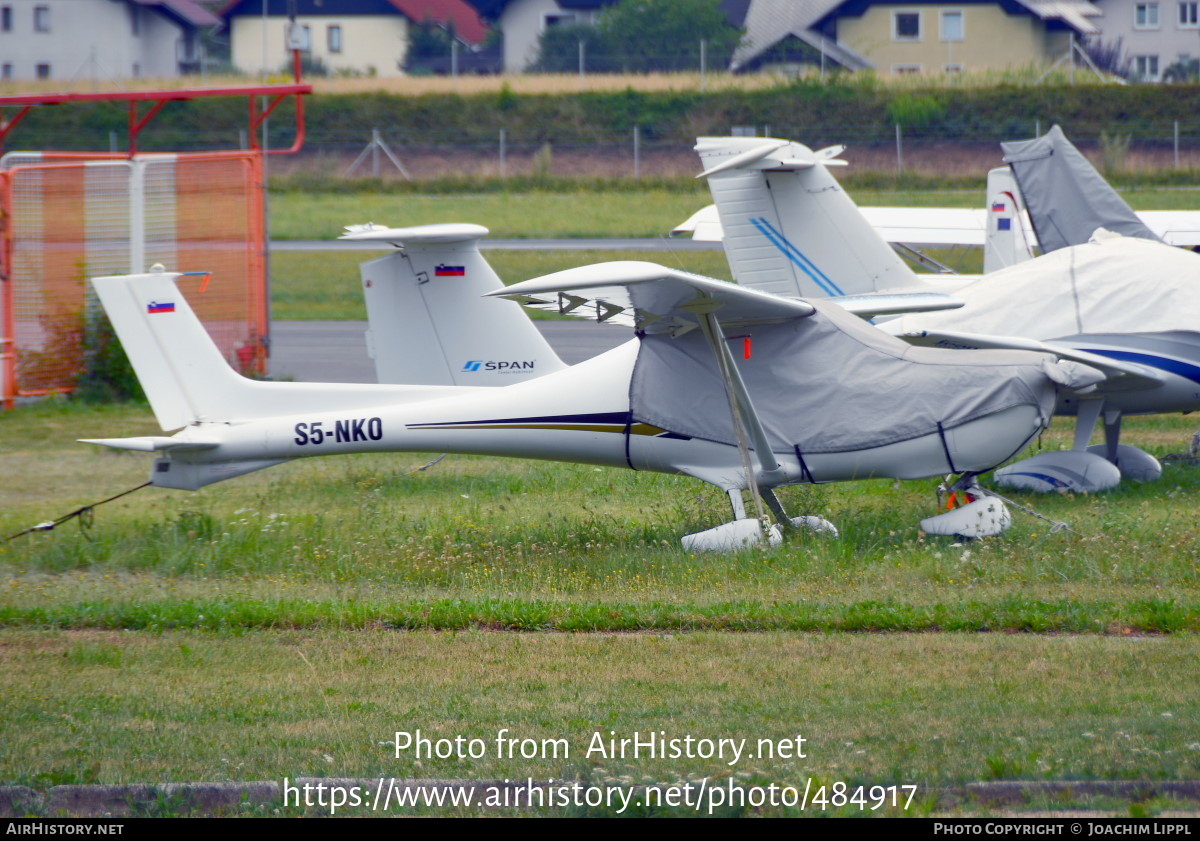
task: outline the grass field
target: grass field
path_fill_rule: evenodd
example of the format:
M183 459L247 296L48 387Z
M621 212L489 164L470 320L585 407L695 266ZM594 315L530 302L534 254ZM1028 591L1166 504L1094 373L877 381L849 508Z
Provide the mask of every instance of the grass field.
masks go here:
M691 556L678 549L678 536L727 518L721 495L690 479L577 466L453 456L422 472L425 455L308 459L192 493L148 489L99 509L87 535L72 523L0 544L0 716L9 735L0 758L0 781L25 783L272 779L285 776L556 777L660 782L736 772L756 781L947 785L974 779L1183 779L1200 773L1195 733L1200 554L1193 511L1200 494L1200 468L1169 464L1161 482L1088 497L1020 498L1076 534L1023 515L1005 537L966 544L921 537L915 522L933 511L932 481L793 488L783 496L790 510L829 516L843 531L838 541L807 537L770 551ZM153 433L146 408L43 405L0 418L0 472L26 480L0 489L0 532L11 533L143 481L148 460L73 444L77 437ZM606 760L584 754L592 734L654 729L698 737L811 738L808 761ZM571 758L413 761L386 746L396 729L488 739L505 726L521 737L569 740ZM1129 420L1127 437L1159 455L1184 448L1194 424L1175 418ZM1047 435L1043 446L1061 446L1066 433Z
M700 183L693 193L661 190L618 192L521 193L453 194L436 196L358 192L318 195L286 192L271 196L270 205L272 239L335 239L345 225L373 222L395 227L446 222L469 222L486 226L494 238L551 237L665 237L669 230L712 201L708 191ZM982 207L985 199L982 181L978 191L897 191L863 190L849 192L853 199L862 206ZM1194 191L1150 188L1127 191L1123 194L1135 209L1194 209L1200 201Z
M1092 496L1018 497L1049 520L1022 514L1001 538L964 543L923 536L916 522L934 512L934 481L878 481L783 489L790 512L820 514L840 526L839 540L804 536L778 548L727 555L685 554L678 537L729 519L723 495L689 478L581 466L453 455L423 471L428 454L305 459L191 493L148 489L97 509L86 531L75 522L0 543L0 785L281 779L285 776L584 779L610 786L730 777L750 783L920 786L913 812L929 814L932 788L975 780L1192 779L1200 776L1197 686L1200 645L1200 466L1170 462L1159 482ZM0 418L0 538L144 482L150 460L75 444L77 438L158 433L146 406L93 406L46 400ZM357 268L362 252L272 254L276 318L363 318ZM805 759L615 758L586 754L592 737L653 731L675 736L809 741ZM714 276L728 276L722 253L492 252L487 257L509 282L601 259L652 259ZM492 742L503 727L519 738L565 740L570 754L510 759L491 747L478 758L417 759L392 745L396 730ZM1161 457L1187 448L1196 421L1174 417L1128 419L1125 439ZM516 237L569 208L543 199L525 206L491 205ZM379 216L386 224L487 220L472 213L474 196L447 198L445 217ZM1172 803L1087 802L1087 806L1154 813ZM602 207L608 217L640 213L636 202L617 194ZM1059 422L1037 445L1043 449L1067 446L1070 426ZM296 216L295 236L321 236L317 216ZM1041 808L1086 805L1074 800L1030 803ZM1166 207L1164 192L1136 206ZM955 204L948 195L924 197L929 204Z

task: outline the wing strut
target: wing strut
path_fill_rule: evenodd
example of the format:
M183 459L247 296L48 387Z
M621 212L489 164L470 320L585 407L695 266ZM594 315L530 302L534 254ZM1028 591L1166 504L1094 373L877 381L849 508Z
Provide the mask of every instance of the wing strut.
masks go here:
M708 298L688 306L698 317L700 327L715 356L729 402L733 428L746 473L748 488L754 503L756 515L760 520L764 518L763 505L764 496L780 526L791 528L793 524L769 488L786 478L785 472L772 451L762 424L724 338L723 331L714 312L721 304ZM762 471L756 474L750 462L749 451L751 441Z

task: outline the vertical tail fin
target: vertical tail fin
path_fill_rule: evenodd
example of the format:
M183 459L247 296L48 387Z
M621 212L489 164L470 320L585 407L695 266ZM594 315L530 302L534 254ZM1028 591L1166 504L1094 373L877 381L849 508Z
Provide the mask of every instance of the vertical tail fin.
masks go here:
M334 400L342 408L387 406L445 396L455 390L442 387L340 383L263 382L242 377L229 365L174 282L179 273L168 273L157 267L151 273L93 278L92 282L143 387L160 426L169 431L200 423L231 423L312 411Z
M839 147L815 152L801 144L770 138L700 138L695 148L701 157L725 235L724 246L734 277L741 284L775 294L806 297L832 297L924 285L866 220L826 168L843 163L832 159L843 150Z
M343 236L342 240L389 242L398 246L397 252L361 264L361 274L369 322L368 349L375 360L378 382L433 385L504 386L566 368L521 308L509 302L483 296L504 286L479 250L478 241L488 230L478 225L442 224L399 229L368 228Z
M148 274L93 278L93 285L147 396L160 426L165 430L177 429L197 421L231 419L250 409L240 400L246 381L230 367L174 283L178 273L167 273L157 267Z
M987 221L983 269L985 274L1032 259L1033 253L1023 223L1023 202L1016 179L1010 167L1004 166L989 170L987 182Z

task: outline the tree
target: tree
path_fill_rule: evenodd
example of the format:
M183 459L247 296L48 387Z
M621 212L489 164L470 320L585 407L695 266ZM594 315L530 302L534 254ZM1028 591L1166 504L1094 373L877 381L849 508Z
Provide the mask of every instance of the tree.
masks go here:
M706 65L710 68L727 68L733 52L744 32L732 26L716 0L622 0L601 15L597 27L616 67L627 72L673 71L700 68L700 42L705 41Z
M409 28L409 44L406 56L406 62L418 59L440 57L450 55L454 38L453 26L452 22L447 28L427 17L418 24Z
M539 39L538 58L528 67L532 72L553 73L573 73L579 70L579 44L583 42L585 69L589 72L611 72L611 66L606 48L596 27L590 24L559 24L545 29Z
M597 25L562 25L546 28L539 41L539 57L530 69L545 72L572 72L578 69L579 42L585 44L585 70L589 72L647 72L698 69L701 63L701 41L705 42L705 63L709 69L726 68L743 32L729 23L717 0L622 0L601 13Z

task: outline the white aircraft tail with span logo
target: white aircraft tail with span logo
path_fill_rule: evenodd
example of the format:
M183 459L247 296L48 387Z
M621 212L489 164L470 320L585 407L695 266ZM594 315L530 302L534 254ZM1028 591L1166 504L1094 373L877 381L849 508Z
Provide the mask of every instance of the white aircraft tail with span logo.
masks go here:
M720 137L699 139L696 148L706 170L698 177L706 177L720 216L727 258L737 283L769 293L804 297L835 297L921 287L925 285L881 237L827 170L829 166L845 164L835 158L845 147L832 147L815 152L799 143L769 138Z
M485 227L467 224L437 224L394 229L372 226L351 227L341 240L385 242L398 246L392 254L363 263L361 273L369 323L367 345L380 383L474 386L505 386L567 368L521 309L499 300L482 296L503 288L503 283L479 250L477 241L488 233Z

